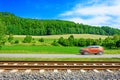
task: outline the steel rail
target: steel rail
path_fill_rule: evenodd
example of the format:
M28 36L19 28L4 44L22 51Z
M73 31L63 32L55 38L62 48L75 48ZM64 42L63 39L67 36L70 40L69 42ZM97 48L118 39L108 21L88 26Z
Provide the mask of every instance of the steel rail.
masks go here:
M67 63L65 62L70 63L120 63L120 61L0 61L1 62L36 62L47 63L45 62L53 63L57 62L58 63L64 63L62 62Z
M65 63L68 64L74 64L72 63L76 64L74 63L79 64L116 64L120 65L120 61L0 61L0 64L6 63L11 64L16 63L20 64L25 63L31 64L35 63L42 64L46 63L49 64L56 64L54 63L61 64Z
M120 69L120 66L0 66L0 69Z
M120 61L0 61L0 69L10 70L14 69L18 69L22 70L25 69L23 70L30 69L36 70L45 69L119 69L120 71ZM12 65L16 63L19 65ZM37 63L39 65L33 65ZM25 64L27 65L24 65ZM86 65L83 65L84 64ZM96 65L93 65L94 64Z

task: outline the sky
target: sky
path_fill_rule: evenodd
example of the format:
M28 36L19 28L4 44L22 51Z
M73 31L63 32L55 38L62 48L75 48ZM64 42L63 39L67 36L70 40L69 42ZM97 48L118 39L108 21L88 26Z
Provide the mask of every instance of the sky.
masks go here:
M65 20L72 21L76 23L81 23L96 26L110 26L115 28L119 28L120 30L120 0L0 0L0 12L9 12L21 17L27 18L40 19L54 19Z

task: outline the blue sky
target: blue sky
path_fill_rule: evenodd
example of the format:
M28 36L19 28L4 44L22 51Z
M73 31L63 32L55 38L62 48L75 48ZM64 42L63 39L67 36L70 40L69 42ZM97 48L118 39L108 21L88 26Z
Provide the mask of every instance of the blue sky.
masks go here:
M120 0L0 0L0 12L9 12L13 13L18 16L26 18L30 18L45 19L59 19L64 20L73 21L77 23L82 23L97 26L104 26L102 25L118 28L120 29Z

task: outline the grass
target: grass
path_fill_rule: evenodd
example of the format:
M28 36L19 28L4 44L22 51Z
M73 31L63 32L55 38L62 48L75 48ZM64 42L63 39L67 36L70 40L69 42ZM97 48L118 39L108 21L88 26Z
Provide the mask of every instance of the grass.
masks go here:
M20 42L19 44L11 44L8 42L4 45L0 51L0 53L17 53L15 54L20 53L27 53L27 54L31 53L35 53L40 54L40 53L49 54L47 53L52 54L50 53L55 54L79 54L80 47L68 47L56 46L52 46L51 44L54 40L58 40L58 38L62 37L67 38L71 35L72 35L76 38L74 39L85 38L89 38L96 39L101 38L103 39L107 37L107 36L100 35L86 34L68 34L64 35L57 35L41 36L32 36L35 40L35 42L27 43L22 43L23 39L24 39L25 35L14 35L14 41L17 40L21 41ZM111 49L105 49L105 54L120 54L120 49L115 49L109 50ZM44 39L45 42L39 42L37 41L41 38L45 38Z
M0 58L0 61L9 61L7 60L12 61L120 61L120 58L32 58L26 57L28 58Z
M55 46L37 46L27 45L29 46L25 45L27 46L23 45L13 45L9 46L3 46L1 50L0 49L0 53L16 53L14 54L21 53L25 53L29 54L33 53L38 54L79 54L80 47L69 47ZM107 54L120 54L120 49L105 49L104 53Z
M120 49L107 49L103 52L106 54L120 54Z
M59 40L57 39L47 38L43 38L45 43L46 41L47 43L52 42L55 40ZM17 40L19 40L21 42L25 39L22 37L14 37L14 41ZM34 38L35 41L38 42L38 40L41 38Z
M67 47L53 46L22 46L24 45L20 46L16 45L18 46L13 45L15 46L3 46L1 50L0 49L0 53L50 53L54 54L52 53L57 54L59 53L64 54L74 54L79 53L79 49L81 48L77 47Z
M35 40L37 42L33 43L22 43L23 39L24 39L25 35L14 35L14 40L18 40L21 42L18 44L17 45L8 43L4 46L2 48L0 51L0 54L5 53L3 54L11 53L15 53L15 54L19 53L30 54L32 53L35 54L33 53L38 54L79 54L80 47L67 47L57 46L53 46L49 45L55 40L57 40L61 37L67 38L71 35L72 35L76 38L74 39L84 38L99 39L99 38L104 39L109 36L98 35L88 34L67 34L65 35L57 35L41 36L32 36ZM102 61L120 61L120 58L28 58L30 57L22 58L14 58L4 57L0 57L1 62L3 60L15 60L19 61L17 60L33 61L97 61L95 60ZM108 50L110 49L105 49L105 54L120 54L120 49L116 49ZM42 43L38 42L38 38L39 40L40 38L44 38L44 41L46 41Z
M102 38L100 39L104 39L109 36L101 35L87 34L65 34L63 35L54 35L40 36L31 36L34 38L39 38L52 39L59 39L61 37L67 38L71 35L72 35L76 38L78 39L81 38L86 38L97 39ZM15 38L24 38L26 36L24 35L14 35Z
M104 39L109 36L101 35L87 34L65 34L63 35L54 35L40 36L32 36L32 38L33 38L37 41L39 40L37 39L43 38L46 43L51 43L55 40L57 40L61 37L65 38L65 39L69 37L71 35L73 35L75 39L83 38L88 39L86 38L95 39L99 39L99 38ZM14 36L14 40L19 40L21 42L25 39L23 38L27 35L14 35L13 38Z

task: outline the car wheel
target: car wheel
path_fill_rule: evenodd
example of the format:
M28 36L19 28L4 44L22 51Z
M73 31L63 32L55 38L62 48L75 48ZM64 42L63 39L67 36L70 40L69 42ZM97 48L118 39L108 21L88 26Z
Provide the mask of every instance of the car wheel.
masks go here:
M94 54L97 55L97 53Z
M104 53L102 52L98 52L98 55L102 55Z
M90 54L87 52L82 53L85 55L86 55Z
M81 53L81 55L84 55L84 53Z

